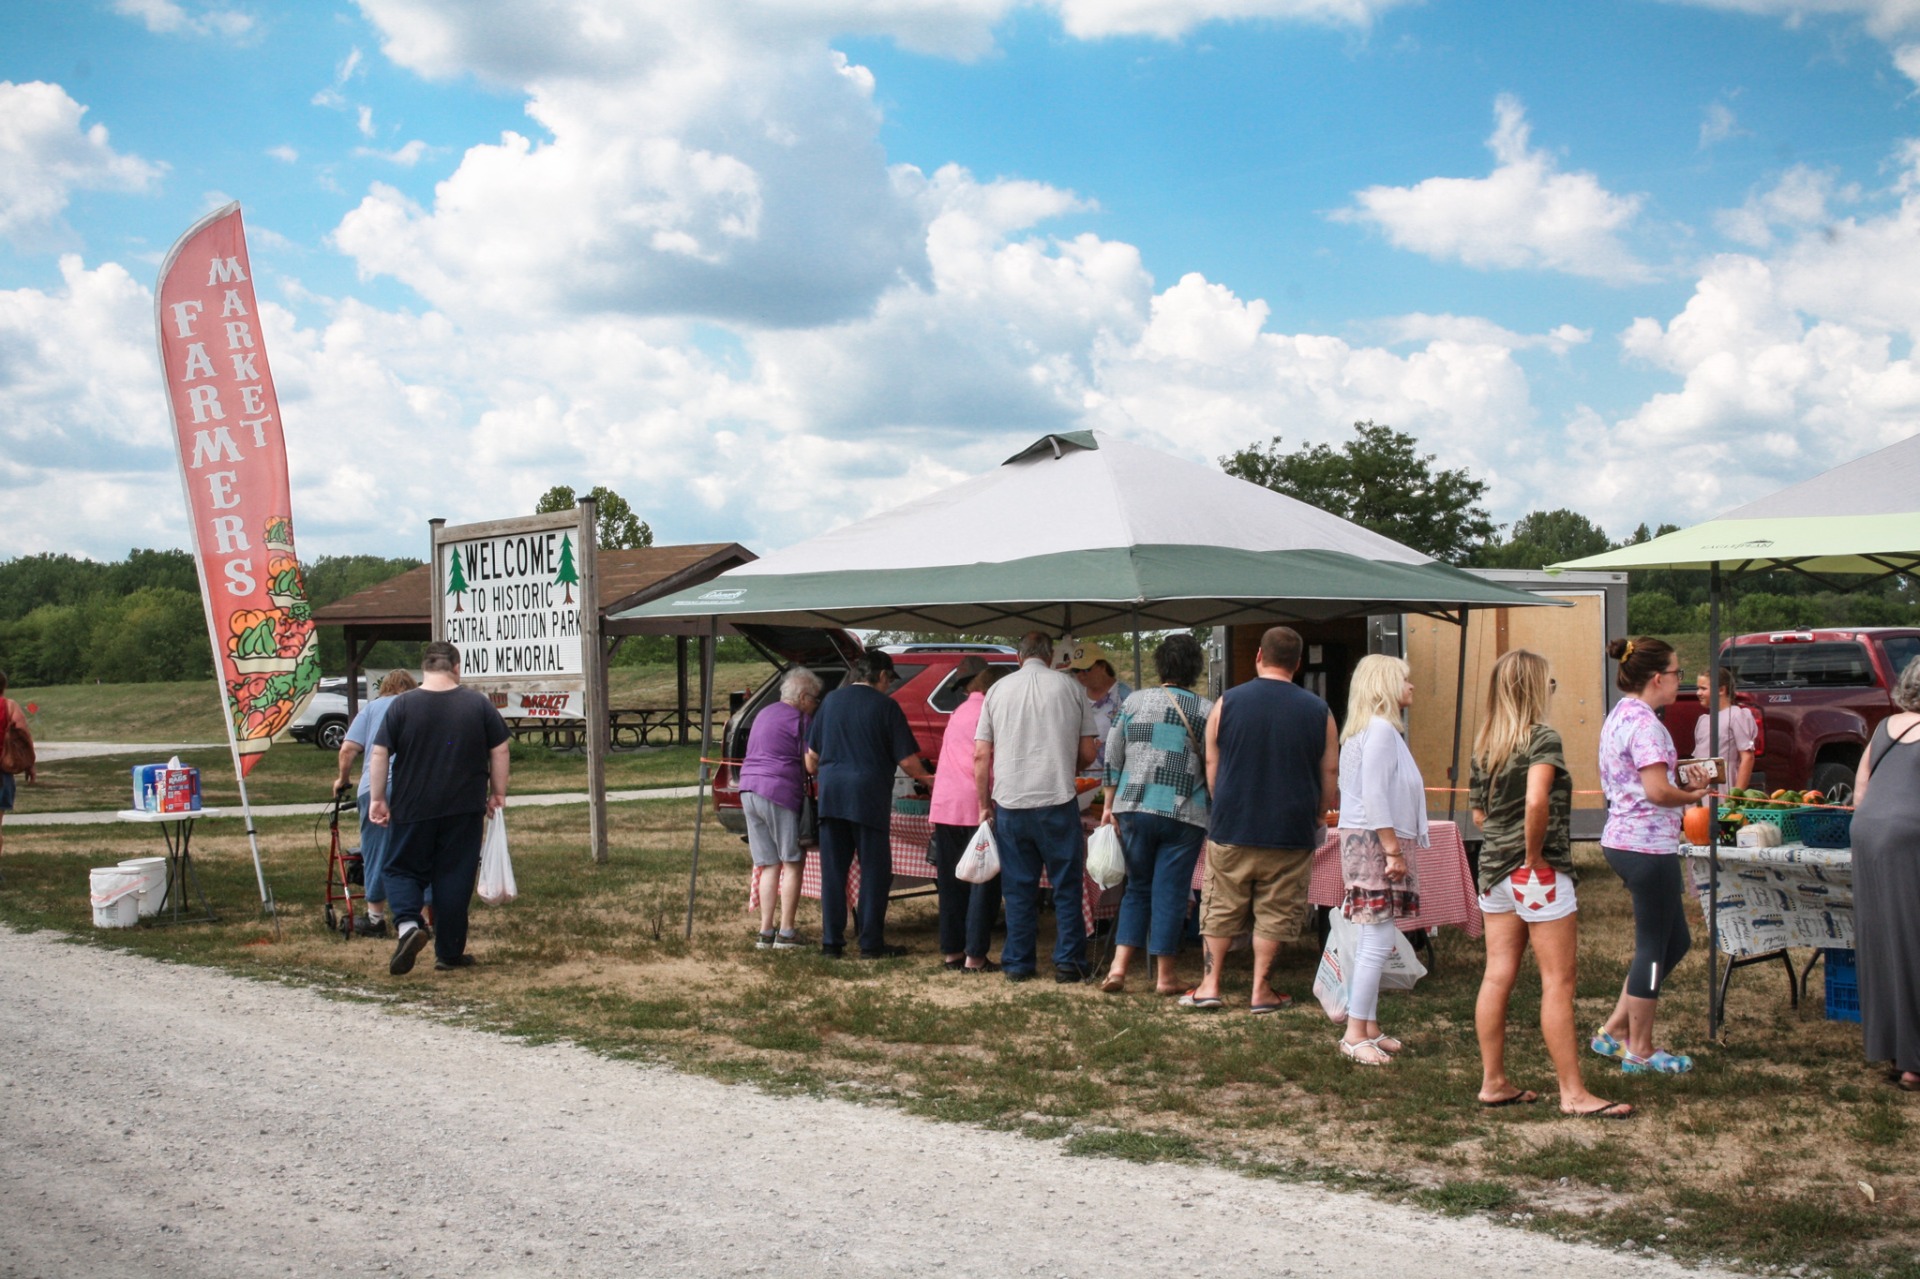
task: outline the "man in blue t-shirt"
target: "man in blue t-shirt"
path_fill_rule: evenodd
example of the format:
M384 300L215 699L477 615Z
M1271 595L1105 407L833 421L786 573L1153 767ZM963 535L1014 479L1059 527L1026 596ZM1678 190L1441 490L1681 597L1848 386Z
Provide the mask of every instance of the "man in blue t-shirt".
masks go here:
M843 957L847 911L846 887L856 854L861 869L857 924L859 948L862 958L887 958L906 954L906 948L885 943L884 927L893 875L890 835L893 785L896 766L915 779L931 784L934 772L918 755L918 744L901 708L887 692L894 676L892 658L883 651L869 648L853 666L850 680L826 696L813 717L807 737L806 768L818 776L818 836L821 866L822 954Z
M363 767L357 791L365 911L355 925L357 935L385 936L386 891L383 877L389 830L370 821L370 777L367 769ZM348 729L338 753L338 773L332 791L337 797L347 787L354 760L368 749L395 697L418 686L409 671L390 670L378 686L379 696L360 707Z
M1292 1002L1269 985L1271 968L1281 945L1299 938L1307 911L1313 853L1324 836L1324 814L1337 797L1339 746L1333 714L1323 700L1292 682L1302 654L1302 638L1289 627L1272 627L1263 634L1255 663L1257 678L1225 691L1208 719L1206 731L1207 776L1212 803L1201 921L1205 967L1201 984L1180 1000L1182 1007L1220 1009L1221 975L1233 936L1252 930L1253 942L1252 1012L1273 1012Z
M398 936L389 969L394 976L409 972L428 939L435 942L436 970L470 967L474 959L465 953L469 905L477 878L485 817L504 806L509 776L509 732L490 698L460 686L459 652L451 643L433 642L422 652L423 685L394 699L374 739L365 770L370 777L370 821L390 827L385 878ZM429 884L434 898L435 929L429 932L420 910Z

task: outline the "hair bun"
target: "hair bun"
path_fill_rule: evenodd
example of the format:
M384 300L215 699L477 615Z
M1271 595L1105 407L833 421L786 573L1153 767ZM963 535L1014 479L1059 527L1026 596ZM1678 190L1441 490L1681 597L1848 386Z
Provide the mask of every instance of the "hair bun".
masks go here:
M1616 638L1608 643L1606 651L1609 657L1617 661L1623 662L1629 658L1633 651L1633 644L1630 639L1622 638Z

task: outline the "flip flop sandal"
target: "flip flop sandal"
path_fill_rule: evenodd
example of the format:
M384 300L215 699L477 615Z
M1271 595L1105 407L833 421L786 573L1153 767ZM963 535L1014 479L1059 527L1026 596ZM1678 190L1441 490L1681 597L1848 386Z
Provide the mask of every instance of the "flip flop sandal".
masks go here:
M1177 1002L1179 1007L1199 1011L1217 1011L1223 1008L1223 1001L1217 997L1205 997L1197 996L1192 990L1180 996Z
M1117 974L1110 972L1099 985L1099 990L1104 993L1115 994L1124 993L1126 978L1124 974Z
M1374 1038L1372 1042L1390 1055L1397 1054L1404 1050L1404 1044L1391 1035L1382 1034Z
M1254 1004L1250 1005L1249 1010L1252 1015L1264 1015L1276 1013L1292 1006L1291 998L1286 998L1274 1003Z
M1481 1101L1480 1106L1488 1109L1508 1107L1516 1105L1528 1105L1535 1104L1540 1101L1540 1095L1532 1089L1523 1089L1515 1094L1500 1100L1488 1101Z
M1609 1102L1599 1107L1584 1111L1562 1111L1568 1117L1614 1121L1632 1119L1638 1112L1627 1102Z

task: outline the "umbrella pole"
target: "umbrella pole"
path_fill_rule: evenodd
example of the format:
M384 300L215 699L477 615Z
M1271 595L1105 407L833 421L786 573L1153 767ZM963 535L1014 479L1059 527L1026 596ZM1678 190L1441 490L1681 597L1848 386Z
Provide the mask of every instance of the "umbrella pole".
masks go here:
M709 618L709 629L702 656L703 672L703 698L700 745L701 764L696 802L695 824L685 930L687 940L692 938L697 889L702 828L710 774L706 753L710 746L715 658L717 646L717 614Z
M1447 820L1453 822L1456 816L1460 752L1463 722L1469 612L1463 607L1458 614L1459 640L1459 652L1456 677L1455 710L1449 772Z
M1721 1033L1724 1017L1724 1006L1719 978L1719 944L1717 906L1717 893L1719 876L1717 798L1709 796L1709 875L1707 912L1709 988L1709 1040L1717 1039ZM1709 690L1707 704L1703 709L1709 716L1711 750L1716 757L1721 754L1719 715L1712 710L1712 699L1719 687L1720 611L1721 582L1720 562L1712 563L1710 574L1709 641Z
M1141 651L1141 642L1137 610L1133 608L1130 612L1134 680L1133 686L1136 691L1143 686Z

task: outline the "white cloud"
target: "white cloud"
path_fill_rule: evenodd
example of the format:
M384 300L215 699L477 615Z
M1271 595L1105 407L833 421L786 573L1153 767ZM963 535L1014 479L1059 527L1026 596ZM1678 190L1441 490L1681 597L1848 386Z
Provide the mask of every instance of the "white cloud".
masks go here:
M1831 16L1863 19L1868 30L1877 37L1885 38L1920 29L1920 0L1679 0L1679 2L1705 8L1780 18L1794 26L1811 17Z
M266 154L275 159L288 164L296 163L299 158L299 152L293 146L286 144L280 144L268 149Z
M1063 24L1069 33L1083 38L1138 34L1175 38L1206 22L1224 19L1260 19L1345 25L1366 29L1378 14L1415 0L1056 0Z
M414 139L391 151L382 151L372 148L357 148L355 154L360 157L380 159L404 168L413 168L432 151L423 140Z
M66 236L61 217L74 190L143 191L154 185L165 171L165 166L113 151L105 125L84 126L82 118L88 108L73 100L60 86L41 82L16 83L0 81L0 235L23 245Z
M1337 220L1377 225L1394 245L1440 260L1456 260L1473 267L1552 270L1618 283L1650 280L1651 272L1621 243L1620 234L1630 228L1641 209L1641 196L1614 196L1591 174L1558 172L1551 155L1529 147L1529 129L1522 105L1508 94L1496 100L1496 128L1488 142L1498 164L1487 178L1429 178L1411 187L1373 187L1356 193L1356 206L1333 214Z
M1481 317L1414 313L1384 320L1374 326L1396 344L1443 340L1472 345L1492 345L1511 350L1544 349L1556 355L1563 355L1591 340L1592 332L1566 323L1540 334L1520 334Z
M140 20L151 33L164 34L182 32L199 35L214 35L234 40L247 35L254 29L254 19L249 15L230 9L205 7L192 14L173 0L114 0L113 9L120 14Z
M1853 203L1861 197L1857 183L1836 188L1834 174L1797 164L1785 172L1770 189L1752 193L1739 209L1721 211L1715 215L1715 225L1726 237L1755 248L1766 248L1774 243L1776 226L1797 233L1826 225L1831 217L1829 207L1832 202Z
M1892 56L1896 69L1910 80L1920 86L1920 44L1904 44L1893 50Z
M1719 143L1743 135L1747 132L1739 127L1737 117L1730 106L1723 102L1709 103L1705 110L1699 133L1699 149L1703 151Z

